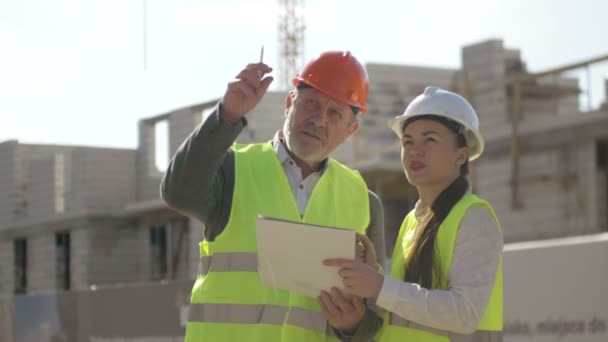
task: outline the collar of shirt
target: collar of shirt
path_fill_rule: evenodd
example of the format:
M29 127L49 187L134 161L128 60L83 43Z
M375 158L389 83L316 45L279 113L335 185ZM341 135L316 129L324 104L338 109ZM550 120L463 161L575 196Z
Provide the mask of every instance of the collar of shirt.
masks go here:
M273 147L288 179L289 184L301 215L304 215L307 204L314 187L323 173L327 168L327 158L321 165L319 171L310 174L306 179L302 179L302 175L301 170L289 154L286 147L283 142L283 135L281 130L275 136L272 142Z
M280 163L284 166L286 162L297 167L297 165L294 160L290 156L284 143L284 135L282 131L278 131L275 135L272 141L272 145L276 153ZM328 165L328 159L322 160L322 162L318 171L313 174L319 174L319 176L323 174L323 172L327 169Z

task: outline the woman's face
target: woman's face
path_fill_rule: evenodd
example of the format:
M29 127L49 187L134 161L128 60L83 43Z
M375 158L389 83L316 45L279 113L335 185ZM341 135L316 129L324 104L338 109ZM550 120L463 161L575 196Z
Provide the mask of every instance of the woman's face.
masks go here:
M403 169L409 182L416 187L423 187L442 186L450 183L460 175L460 168L468 159L469 153L467 147L458 147L457 136L453 131L441 123L427 119L418 119L408 124L405 128L402 140L401 159Z

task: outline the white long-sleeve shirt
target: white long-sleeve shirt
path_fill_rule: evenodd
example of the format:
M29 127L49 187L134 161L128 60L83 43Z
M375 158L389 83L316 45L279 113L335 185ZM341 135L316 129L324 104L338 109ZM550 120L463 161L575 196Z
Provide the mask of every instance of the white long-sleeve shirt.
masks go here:
M455 245L452 263L448 276L448 290L430 290L423 288L416 284L397 279L389 275L385 275L383 286L377 299L377 305L407 320L429 327L460 334L470 334L476 329L484 313L495 282L497 269L502 252L503 242L502 233L490 213L483 206L473 206L465 214L461 222Z

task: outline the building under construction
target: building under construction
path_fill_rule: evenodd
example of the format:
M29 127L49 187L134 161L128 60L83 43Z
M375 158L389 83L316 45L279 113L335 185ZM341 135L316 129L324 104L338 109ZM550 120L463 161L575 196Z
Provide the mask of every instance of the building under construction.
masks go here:
M0 240L0 341L181 341L189 292L199 264L198 243L202 238L202 224L167 208L158 195L163 171L156 166L156 126L164 122L168 125L168 155L172 154L219 100L212 100L139 121L139 144L136 150L24 144L12 140L0 144ZM608 60L600 58L541 73L530 73L518 50L505 48L501 40L490 40L462 48L462 68L447 69L371 63L367 65L370 81L369 114L361 118L361 129L335 153L335 158L359 170L371 188L384 202L387 251L391 251L401 221L417 200L416 189L407 184L400 162L400 143L385 123L392 117L401 114L409 102L430 84L457 92L468 98L478 113L486 145L483 157L471 165L473 190L492 203L503 226L505 243L593 234L608 231L608 106L605 101L598 109L581 111L579 101L581 90L578 79L563 76L563 72ZM243 143L266 141L282 126L286 92L270 92L248 117L249 123L237 141ZM45 313L32 316L32 310Z

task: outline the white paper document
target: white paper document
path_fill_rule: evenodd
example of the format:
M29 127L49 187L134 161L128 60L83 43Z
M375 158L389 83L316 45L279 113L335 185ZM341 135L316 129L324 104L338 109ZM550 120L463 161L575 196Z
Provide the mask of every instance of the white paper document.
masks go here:
M333 287L343 289L342 282L338 274L338 268L323 265L321 261L331 258L340 258L353 259L355 255L356 232L351 230L317 226L269 218L258 217L257 223L258 269L262 282L269 286L292 291L309 296L315 297L319 295L321 290L329 290Z

